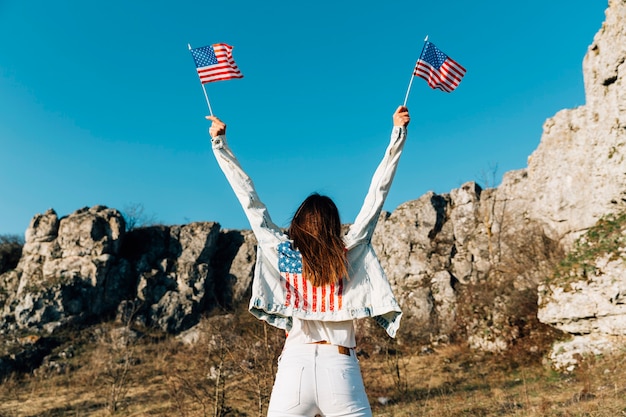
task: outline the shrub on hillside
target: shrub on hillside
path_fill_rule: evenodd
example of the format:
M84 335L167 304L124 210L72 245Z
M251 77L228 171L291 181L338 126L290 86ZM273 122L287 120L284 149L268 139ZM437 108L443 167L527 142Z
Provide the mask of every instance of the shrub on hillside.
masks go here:
M552 275L545 281L549 284L563 285L569 282L581 279L589 279L597 274L597 260L605 256L609 260L626 259L626 212L610 213L600 219L582 235L576 241L573 248L559 264Z
M17 266L22 253L22 248L24 244L24 240L23 237L16 235L0 235L0 274L13 269Z
M484 279L469 283L461 288L459 293L457 314L461 338L467 338L471 347L481 350L495 352L515 351L517 360L535 359L543 354L560 334L549 326L539 322L537 317L538 303L538 287L565 256L559 243L547 237L540 226L536 224L528 224L523 232L503 233L494 244L499 259Z

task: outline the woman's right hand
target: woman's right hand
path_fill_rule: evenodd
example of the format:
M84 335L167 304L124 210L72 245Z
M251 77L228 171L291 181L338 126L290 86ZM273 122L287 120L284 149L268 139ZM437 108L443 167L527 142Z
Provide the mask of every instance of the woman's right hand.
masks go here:
M408 110L408 108L404 106L399 106L396 110L393 116L394 127L395 126L402 126L406 128L408 125L410 121L410 116Z
M214 138L220 135L225 135L226 133L226 124L223 122L218 118L214 116L206 116L206 119L212 121L212 123L209 129L209 133L212 138Z

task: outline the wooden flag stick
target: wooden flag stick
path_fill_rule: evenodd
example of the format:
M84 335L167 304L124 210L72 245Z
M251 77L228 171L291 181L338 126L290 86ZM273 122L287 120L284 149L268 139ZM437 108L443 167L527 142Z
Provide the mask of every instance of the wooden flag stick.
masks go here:
M409 92L410 92L415 73L415 70L416 66L415 66L412 72L412 73L407 91L405 97L403 106L407 107L406 106L408 100ZM424 40L424 44L421 52L418 58L418 62L421 57L423 52L426 45L426 41L428 40L428 34Z

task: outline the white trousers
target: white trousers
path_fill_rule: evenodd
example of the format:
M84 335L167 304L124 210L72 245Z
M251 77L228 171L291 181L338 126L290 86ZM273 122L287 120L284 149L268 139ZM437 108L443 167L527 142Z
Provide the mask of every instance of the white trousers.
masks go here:
M358 361L353 349L349 349L349 355L340 353L337 346L326 344L299 344L286 347L279 358L277 374L269 404L268 417L314 417L319 414L324 417L371 417L372 413L365 391Z

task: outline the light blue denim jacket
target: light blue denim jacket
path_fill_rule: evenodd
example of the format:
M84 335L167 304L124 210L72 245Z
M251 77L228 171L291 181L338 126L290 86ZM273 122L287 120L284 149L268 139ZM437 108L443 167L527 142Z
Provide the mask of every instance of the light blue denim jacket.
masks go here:
M265 205L260 201L252 181L241 167L223 135L212 138L212 146L216 159L242 206L258 242L256 262L249 309L252 314L274 326L289 331L292 325L292 316L304 320L343 321L372 316L393 338L398 330L402 313L390 285L371 244L371 239L385 200L392 182L406 138L406 128L395 126L392 131L390 143L381 162L375 172L360 212L344 237L349 267L349 279L344 281L342 308L332 311L311 311L304 307L295 307L289 303L285 282L278 269L279 256L277 247L284 242L291 242L286 234L272 221Z

